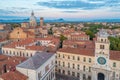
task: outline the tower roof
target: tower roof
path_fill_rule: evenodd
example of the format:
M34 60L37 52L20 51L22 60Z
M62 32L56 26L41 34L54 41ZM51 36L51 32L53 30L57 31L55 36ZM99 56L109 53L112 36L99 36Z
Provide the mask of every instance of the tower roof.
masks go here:
M109 35L105 29L101 29L98 33L98 36L101 37L108 37Z

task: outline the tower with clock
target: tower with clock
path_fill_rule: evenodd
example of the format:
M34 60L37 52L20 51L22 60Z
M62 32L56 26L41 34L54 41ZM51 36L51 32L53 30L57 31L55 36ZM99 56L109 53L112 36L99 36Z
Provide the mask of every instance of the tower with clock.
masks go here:
M98 32L97 36L97 40L95 42L95 66L99 68L108 69L109 68L108 61L109 63L109 58L110 54L109 53L109 49L110 43L108 39L108 35L106 31L103 29L102 29Z
M91 80L109 80L110 69L109 62L109 58L110 54L109 53L109 49L110 43L108 39L108 35L106 31L103 29L102 29L98 32L97 36L97 40L95 42L95 62L93 66L93 75L97 75L92 77L94 78Z

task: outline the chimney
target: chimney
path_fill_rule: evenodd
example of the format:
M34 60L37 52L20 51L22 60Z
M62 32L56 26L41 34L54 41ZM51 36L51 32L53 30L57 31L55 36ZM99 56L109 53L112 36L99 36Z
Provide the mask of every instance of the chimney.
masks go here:
M3 66L3 73L6 73L7 71L7 65L5 63Z
M43 27L43 23L45 22L43 22L44 20L42 16L40 19L40 27Z

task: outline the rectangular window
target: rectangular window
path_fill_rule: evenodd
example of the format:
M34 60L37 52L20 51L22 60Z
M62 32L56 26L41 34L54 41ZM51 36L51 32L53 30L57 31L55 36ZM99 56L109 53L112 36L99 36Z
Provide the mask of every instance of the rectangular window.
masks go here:
M49 70L49 66L48 64L45 68L45 72L47 72Z
M77 73L77 77L79 78L80 77L80 73Z
M64 55L63 53L63 57L64 59Z
M80 69L79 63L77 66L78 70Z
M89 63L91 63L91 58L89 58Z
M116 67L116 63L114 61L113 66L114 67Z
M70 63L68 63L68 68L70 68Z
M75 64L73 64L73 70L75 68Z
M68 59L70 59L70 56L68 54Z
M91 67L89 67L89 72L91 72Z
M38 79L40 80L41 76L41 72L39 73L38 74Z
M73 55L73 60L75 60L75 57Z
M68 75L70 75L70 71L68 71Z
M72 76L75 76L75 72L72 72Z
M65 63L63 61L63 67L65 67Z
M77 59L79 62L80 58L79 55Z
M84 56L83 61L84 62L86 62L86 58Z
M100 49L104 49L104 45L100 45Z

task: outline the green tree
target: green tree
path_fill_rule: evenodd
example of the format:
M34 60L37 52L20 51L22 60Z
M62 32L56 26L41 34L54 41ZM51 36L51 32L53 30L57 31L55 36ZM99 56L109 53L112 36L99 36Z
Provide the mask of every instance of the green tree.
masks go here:
M110 43L110 49L113 50L120 50L120 38L116 37L109 37Z
M53 35L53 32L52 27L48 30L48 34Z
M93 39L95 36L93 32L89 30L84 31L86 32L86 34L90 36L90 40L94 40Z
M62 48L63 41L67 39L64 35L60 35L60 48Z

